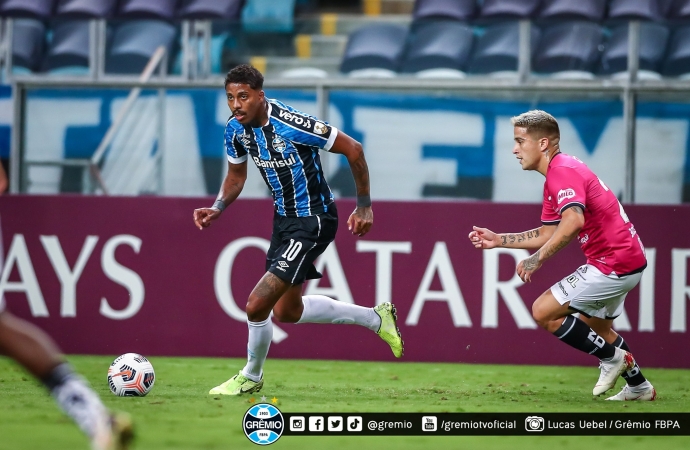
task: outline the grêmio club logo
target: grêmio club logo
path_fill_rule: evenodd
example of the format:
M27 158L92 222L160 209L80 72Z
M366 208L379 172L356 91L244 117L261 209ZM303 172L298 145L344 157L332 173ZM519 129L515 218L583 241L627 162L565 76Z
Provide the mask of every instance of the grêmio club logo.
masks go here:
M279 439L283 433L284 429L284 419L280 411L275 406L268 404L257 404L249 409L245 414L243 420L243 429L245 434L250 441L259 445L270 445Z

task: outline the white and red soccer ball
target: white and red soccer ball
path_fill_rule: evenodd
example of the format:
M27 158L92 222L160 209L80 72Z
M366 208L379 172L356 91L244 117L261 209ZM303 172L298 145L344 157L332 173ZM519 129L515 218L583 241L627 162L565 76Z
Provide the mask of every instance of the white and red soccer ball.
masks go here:
M152 365L146 357L136 353L127 353L116 358L109 368L107 376L108 384L112 393L118 396L144 396L148 394L153 387L155 380L155 373Z

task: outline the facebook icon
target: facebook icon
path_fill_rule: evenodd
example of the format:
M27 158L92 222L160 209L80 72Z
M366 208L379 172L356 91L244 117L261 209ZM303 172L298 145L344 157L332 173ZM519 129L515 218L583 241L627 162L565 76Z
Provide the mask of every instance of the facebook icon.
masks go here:
M313 417L309 417L309 431L314 432L319 432L324 431L324 421L323 417L319 416L311 416Z

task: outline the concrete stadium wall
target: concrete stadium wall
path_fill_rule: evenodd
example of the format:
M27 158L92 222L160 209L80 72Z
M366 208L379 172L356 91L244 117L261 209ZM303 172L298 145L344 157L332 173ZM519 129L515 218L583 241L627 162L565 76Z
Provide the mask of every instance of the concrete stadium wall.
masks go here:
M192 223L192 209L212 204L212 198L33 196L0 196L0 219L4 260L0 289L8 309L47 330L68 353L107 354L138 352L149 355L244 356L247 330L243 308L249 293L263 272L264 254L270 240L272 203L263 199L239 200L210 228L200 232ZM398 308L400 326L406 345L405 361L439 361L465 363L507 363L596 365L595 359L569 348L535 325L530 314L531 303L541 293L585 261L575 242L546 264L526 286L515 276L514 267L528 252L517 250L477 251L466 238L473 224L501 231L521 231L539 226L539 205L468 202L376 202L374 229L363 239L349 234L345 222L354 205L351 201L338 201L341 227L337 239L316 263L327 277L306 284L306 293L320 293L365 306L392 300ZM643 367L690 367L690 360L678 357L677 350L690 346L687 311L690 282L688 274L690 206L626 206L626 210L646 246L649 264L640 285L628 297L625 314L616 320L616 327L624 336ZM351 325L277 324L270 357L366 360L394 360L388 346L367 329Z

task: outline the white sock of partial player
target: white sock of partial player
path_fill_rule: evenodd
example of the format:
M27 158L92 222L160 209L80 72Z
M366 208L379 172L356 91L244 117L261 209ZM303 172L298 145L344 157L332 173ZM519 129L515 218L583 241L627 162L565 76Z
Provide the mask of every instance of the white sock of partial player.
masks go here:
M300 319L297 323L322 323L345 324L356 324L366 327L375 332L379 329L381 322L380 318L373 309L338 301L322 295L309 295L301 297L304 307L302 315Z
M273 325L270 317L265 320L260 322L254 322L248 321L249 333L247 351L247 363L242 370L242 374L251 380L256 382L260 381L262 374L262 368L266 359L272 338L273 334Z
M79 427L86 435L92 438L97 434L108 421L109 412L98 396L87 384L82 378L73 373L67 364L61 364L54 369L49 380L44 380L52 395L59 406Z

